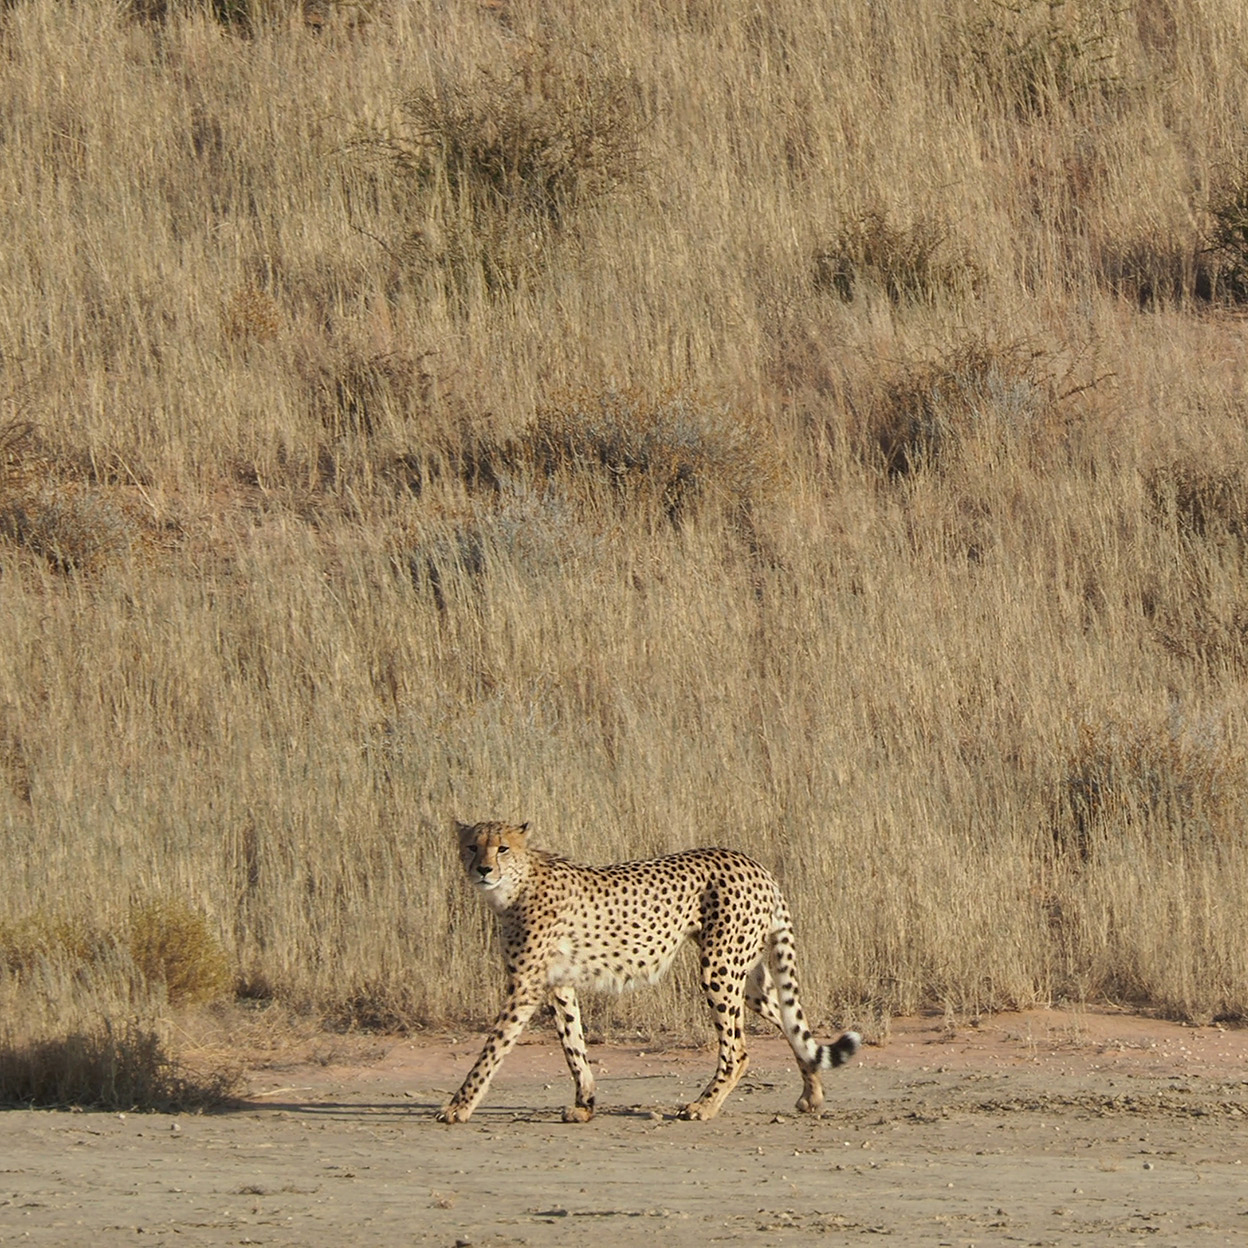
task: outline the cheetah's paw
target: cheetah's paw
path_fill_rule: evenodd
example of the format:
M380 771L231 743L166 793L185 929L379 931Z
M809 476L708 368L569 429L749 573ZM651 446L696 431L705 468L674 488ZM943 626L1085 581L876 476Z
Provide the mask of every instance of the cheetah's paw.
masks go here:
M692 1121L708 1121L715 1117L717 1110L702 1102L693 1102L683 1107L679 1114L680 1119Z

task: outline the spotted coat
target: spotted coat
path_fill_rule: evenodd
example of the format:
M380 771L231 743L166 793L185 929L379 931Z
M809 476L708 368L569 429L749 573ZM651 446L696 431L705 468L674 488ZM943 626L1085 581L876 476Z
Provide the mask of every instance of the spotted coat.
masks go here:
M694 849L651 860L600 867L582 866L528 846L528 826L491 822L458 826L461 854L470 879L499 916L508 983L506 1000L475 1065L438 1118L449 1123L466 1121L487 1091L491 1078L537 1008L549 1000L575 1089L575 1103L563 1112L566 1121L588 1121L594 1110L594 1078L587 1059L577 992L580 988L620 990L661 978L686 940L693 939L700 949L700 977L718 1036L718 1069L701 1096L683 1109L682 1117L705 1120L714 1117L748 1066L742 1029L744 1005L780 1029L794 1053L805 1084L796 1108L817 1114L824 1101L820 1072L844 1064L861 1046L857 1033L847 1032L832 1043L818 1043L808 1027L798 998L793 931L789 911L777 884L765 868L737 851L716 848Z

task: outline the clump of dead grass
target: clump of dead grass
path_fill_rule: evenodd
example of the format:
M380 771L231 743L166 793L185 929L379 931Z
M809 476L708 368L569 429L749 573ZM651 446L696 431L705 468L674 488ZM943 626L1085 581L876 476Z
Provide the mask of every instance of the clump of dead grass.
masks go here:
M1055 823L1055 841L1060 851L1086 863L1126 828L1144 829L1195 854L1229 844L1228 839L1238 835L1239 797L1244 761L1224 738L1217 725L1191 726L1172 714L1162 721L1112 719L1080 725L1077 744L1068 759L1066 787Z
M401 445L403 432L428 410L433 377L426 364L431 352L420 353L407 350L372 350L354 339L317 339L302 344L296 356L295 366L310 405L330 439L336 441L349 437L377 439L389 434L390 446Z
M18 419L0 425L0 541L31 552L57 571L67 574L92 574L126 557L134 549L137 534L130 517L107 496L47 453L35 423Z
M69 483L57 485L43 485L0 504L0 537L39 556L55 570L68 574L95 572L127 555L132 548L133 534L132 527L125 514L100 493Z
M893 303L930 302L942 296L958 297L974 294L983 284L983 273L964 246L954 239L949 228L931 216L921 216L906 226L893 225L884 211L874 209L844 223L830 241L815 250L813 276L816 288L836 295L848 303L866 286L881 290Z
M872 379L860 404L859 446L869 460L874 460L893 478L948 464L967 442L986 436L1003 438L1024 452L1060 439L1069 401L1093 388L1098 382L1076 383L1069 367L1044 348L1019 340L1001 339L989 334L975 334L928 358L893 366L882 379Z
M636 389L610 389L572 394L544 405L518 443L519 458L547 478L581 483L581 489L655 508L673 522L681 520L695 504L706 501L744 512L768 497L777 480L776 463L762 429L749 415L708 400L684 387L672 386L655 393Z
M1201 537L1248 537L1248 466L1232 461L1214 464L1188 458L1151 469L1145 482L1152 506L1159 517L1172 519L1181 529Z
M981 6L974 17L949 26L944 51L945 78L975 98L1022 122L1064 115L1082 106L1103 102L1126 89L1119 59L1120 46L1126 32L1124 11L1098 6L1081 6L1061 0L1021 0L1017 3Z
M446 72L402 96L393 125L367 127L355 146L389 180L406 223L388 242L390 254L408 266L440 273L445 291L463 305L479 280L489 295L513 290L542 267L549 238L572 227L581 208L639 180L644 169L640 100L628 73L602 50L572 50L537 41L521 46L501 68L486 64L467 78Z
M64 910L35 909L0 923L0 966L19 979L33 975L43 963L56 962L90 975L122 954L147 987L158 991L174 1006L207 1002L231 993L234 979L229 958L203 913L178 897L161 896L137 900L132 904L125 922L110 927L85 914Z
M227 342L245 347L249 343L266 343L276 338L283 324L282 312L276 300L267 290L255 285L242 285L232 291L221 311L221 327Z
M127 936L128 951L136 966L149 984L162 985L167 1000L174 1006L203 1003L225 996L232 990L234 979L230 960L204 914L179 898L160 897L136 901L130 908Z
M75 1107L120 1110L198 1111L223 1106L236 1097L241 1082L237 1070L220 1067L204 1074L193 1071L171 1055L157 1027L148 1020L132 1018L123 1020L104 1019L85 1028L56 1037L26 1040L0 1035L0 1104L47 1108Z

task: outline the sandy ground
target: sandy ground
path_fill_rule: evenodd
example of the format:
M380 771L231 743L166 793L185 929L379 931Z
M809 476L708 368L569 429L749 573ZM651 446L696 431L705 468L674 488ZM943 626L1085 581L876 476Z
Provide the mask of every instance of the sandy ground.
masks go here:
M600 1112L589 1125L564 1125L558 1115L571 1086L554 1039L539 1034L509 1057L484 1106L465 1126L439 1126L431 1116L476 1057L476 1037L406 1040L380 1045L367 1066L304 1065L252 1070L250 1100L236 1111L199 1116L13 1111L0 1113L0 1243L86 1244L453 1245L800 1244L861 1244L880 1234L896 1245L1248 1244L1248 1031L1187 1027L1108 1012L1043 1012L984 1020L978 1027L950 1028L940 1019L894 1020L891 1038L827 1078L828 1106L817 1121L792 1112L800 1083L783 1043L755 1037L752 1069L715 1123L675 1121L674 1108L698 1093L714 1065L710 1050L596 1047Z

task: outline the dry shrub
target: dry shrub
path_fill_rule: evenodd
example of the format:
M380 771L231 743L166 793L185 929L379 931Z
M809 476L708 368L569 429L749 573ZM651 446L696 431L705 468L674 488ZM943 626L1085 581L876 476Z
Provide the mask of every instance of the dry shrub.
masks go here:
M173 906L174 923L164 921L149 907L132 930L112 928L91 915L39 908L0 923L0 1103L51 1107L84 1106L116 1109L203 1109L226 1101L238 1085L238 1072L223 1068L191 1069L168 1052L156 1014L185 987L204 984L207 975L199 932ZM169 981L174 992L152 994L134 954L146 955L150 975Z
M470 204L476 212L517 213L558 223L579 206L637 178L641 170L639 112L636 95L624 70L603 68L606 56L539 44L523 50L505 71L483 67L471 81L443 78L435 86L414 90L400 104L404 130L389 136L389 147L395 163L422 186L442 185L452 202Z
M354 335L312 336L297 346L290 366L306 410L316 423L309 436L314 463L298 464L291 478L315 482L316 491L358 492L371 493L380 482L399 493L419 493L431 480L444 476L461 443L454 419L442 420L434 402L435 377L427 363L434 353L397 348L379 349Z
M1153 469L1145 480L1154 511L1161 517L1172 518L1180 528L1202 537L1230 536L1242 539L1248 535L1248 471L1243 463L1225 463L1214 466L1190 460L1184 460Z
M1248 170L1236 163L1224 176L1207 203L1208 226L1202 231L1160 233L1154 236L1102 243L1098 250L1102 276L1112 290L1129 295L1146 308L1163 301L1182 302L1192 299L1235 306L1248 303Z
M294 363L310 405L331 440L352 436L373 439L387 432L393 435L404 429L412 418L428 408L433 378L426 365L430 352L419 353L400 350L372 351L353 339L339 340L318 340L301 348Z
M1179 557L1149 585L1142 603L1154 636L1169 652L1215 676L1248 667L1248 598L1244 575L1245 540L1248 536L1248 480L1243 462L1228 461L1214 467L1186 458L1154 469L1144 477L1151 512L1163 532L1175 532Z
M103 493L65 476L64 467L45 453L35 424L17 419L0 427L0 538L38 555L57 571L68 573L92 573L129 554L137 534L130 518Z
M158 1031L150 1022L134 1018L121 1022L105 1020L92 1027L54 1038L27 1040L0 1037L0 1104L40 1107L76 1106L116 1110L200 1110L228 1103L238 1091L238 1073L220 1068L204 1075L188 1070L168 1053Z
M40 961L50 958L65 958L71 965L86 965L98 959L112 943L106 933L94 923L81 916L39 910L0 922L0 965L11 974L19 977L34 970Z
M680 520L695 501L712 501L745 512L768 496L776 481L776 453L758 423L746 415L709 401L683 387L671 387L656 394L637 389L584 391L543 406L517 446L518 458L547 477L580 484L595 496L611 495L657 508L673 522Z
M468 79L443 75L433 85L416 88L398 103L398 123L387 129L372 128L356 143L356 150L378 163L406 220L396 231L394 221L385 221L390 257L406 267L439 272L447 295L462 308L479 282L489 295L514 290L542 266L548 236L569 226L580 207L638 179L642 171L640 106L629 74L604 54L535 44L522 49L504 68L483 67Z
M1058 851L1087 863L1097 855L1098 847L1132 827L1197 853L1226 844L1238 835L1239 797L1244 761L1228 744L1216 726L1195 729L1172 714L1163 721L1114 720L1080 726L1078 743L1068 759L1066 785L1053 827Z
M1192 300L1207 302L1214 298L1218 280L1216 268L1194 240L1175 233L1158 232L1154 235L1100 242L1096 250L1099 278L1110 290L1137 303L1141 308L1150 309L1162 304L1182 304Z
M57 485L44 485L0 503L0 536L39 555L54 569L67 574L95 572L127 554L132 549L133 529L125 514L102 494L68 483Z
M901 366L868 395L864 410L863 447L868 457L878 460L891 477L902 476L946 462L967 439L985 434L1000 435L1021 445L1047 441L1060 434L1066 402L1091 387L1073 384L1069 369L1061 367L1049 352L1026 343L978 335L953 346L935 358Z
M29 804L32 799L32 753L25 741L19 728L6 723L0 718L0 792L6 791L20 802Z
M931 217L920 217L908 226L893 226L884 211L872 210L844 224L830 241L816 250L814 257L814 281L816 288L832 293L849 303L863 284L881 289L893 303L930 302L942 295L966 295L978 290L984 275L963 247L951 240L949 228Z
M41 462L37 442L37 429L34 423L26 420L12 419L0 425L0 501L29 489L37 476Z
M1127 10L1067 3L1063 0L1022 0L1018 3L983 6L973 18L949 29L944 49L943 67L946 80L971 98L988 102L995 110L1022 121L1064 114L1084 103L1103 101L1125 90L1117 58Z
M1222 188L1215 194L1209 208L1213 223L1205 254L1213 273L1213 284L1216 297L1234 304L1248 303L1248 169L1242 165L1230 174Z
M81 972L113 962L120 951L149 986L162 988L167 1001L174 1006L212 1001L229 993L234 982L229 958L204 915L180 899L164 897L133 903L125 927L114 931L84 916L61 911L36 910L0 923L0 966L19 978L30 975L46 962L55 961Z
M1241 596L1230 604L1212 602L1208 593L1197 586L1186 601L1152 608L1154 635L1169 653L1199 666L1215 675L1248 668L1248 598Z
M128 944L132 960L149 984L162 984L169 1003L174 1006L206 1002L224 996L231 990L233 978L230 960L204 915L182 900L164 897L133 903L129 915Z
M277 302L269 292L256 286L247 285L234 289L221 311L221 329L227 341L244 346L252 342L269 342L275 338L282 327L283 319Z

